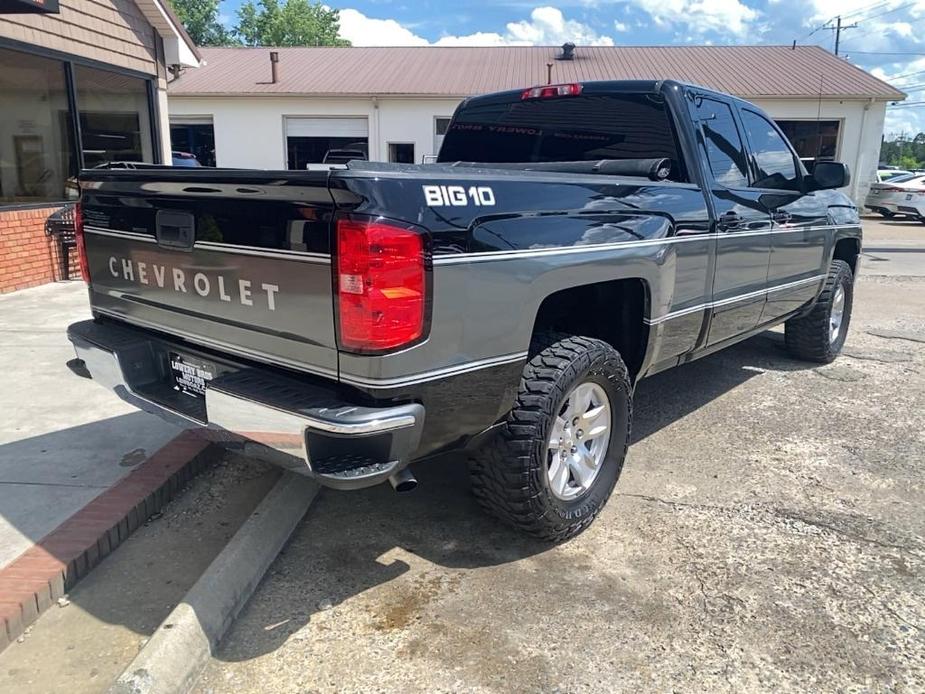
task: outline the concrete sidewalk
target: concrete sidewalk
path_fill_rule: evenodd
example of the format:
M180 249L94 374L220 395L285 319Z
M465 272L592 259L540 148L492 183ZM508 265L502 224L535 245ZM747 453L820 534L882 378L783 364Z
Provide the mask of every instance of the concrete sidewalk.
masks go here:
M85 284L78 282L52 284L0 296L0 363L5 371L0 392L0 528L0 568L7 565L83 507L130 472L148 456L179 434L180 430L131 407L97 385L71 373L65 363L75 356L64 332L69 323L90 317Z

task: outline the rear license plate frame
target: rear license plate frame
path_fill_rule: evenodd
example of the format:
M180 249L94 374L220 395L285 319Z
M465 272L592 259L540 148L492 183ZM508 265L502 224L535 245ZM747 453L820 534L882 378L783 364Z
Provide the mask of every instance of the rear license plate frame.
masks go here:
M168 354L168 362L174 389L188 396L204 400L207 384L215 378L218 372L217 365L200 357L170 350Z

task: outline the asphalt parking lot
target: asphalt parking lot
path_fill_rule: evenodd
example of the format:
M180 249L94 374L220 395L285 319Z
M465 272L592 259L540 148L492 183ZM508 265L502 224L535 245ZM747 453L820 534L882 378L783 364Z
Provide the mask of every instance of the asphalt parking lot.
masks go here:
M643 382L637 391L634 443L615 495L591 530L559 548L532 543L483 517L470 496L462 461L452 458L417 468L420 486L413 495L399 496L383 487L361 493L321 495L215 655L198 685L199 692L408 691L772 691L922 691L925 687L925 336L925 226L912 222L871 222L866 223L868 255L858 284L853 325L843 358L823 368L791 360L783 351L781 332L769 332L732 349Z
M622 478L602 516L583 535L559 547L529 541L482 515L469 492L464 460L453 456L416 467L420 487L410 495L397 495L387 486L351 493L322 492L205 668L194 692L400 692L809 691L924 691L925 682L925 224L868 220L851 330L843 357L824 367L793 361L783 349L781 331L770 331L731 349L644 381L637 388L633 442ZM272 482L276 471L231 457L199 478L153 522L106 559L70 594L71 606L44 614L26 640L0 653L0 691L105 691Z

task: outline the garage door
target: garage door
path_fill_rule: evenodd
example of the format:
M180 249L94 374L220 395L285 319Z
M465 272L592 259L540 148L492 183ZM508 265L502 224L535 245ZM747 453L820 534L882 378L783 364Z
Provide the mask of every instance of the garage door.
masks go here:
M314 117L286 117L286 137L343 137L364 139L368 137L368 122L366 117L342 118Z

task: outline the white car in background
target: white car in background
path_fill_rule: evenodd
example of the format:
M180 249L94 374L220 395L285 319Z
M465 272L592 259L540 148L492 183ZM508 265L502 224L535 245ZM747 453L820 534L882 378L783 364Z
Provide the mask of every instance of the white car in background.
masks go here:
M871 185L870 190L865 200L864 207L889 218L899 215L911 217L925 223L925 173L911 173L894 177L887 181Z
M913 172L905 170L895 169L881 169L877 171L878 182L885 182L899 176L911 175Z

